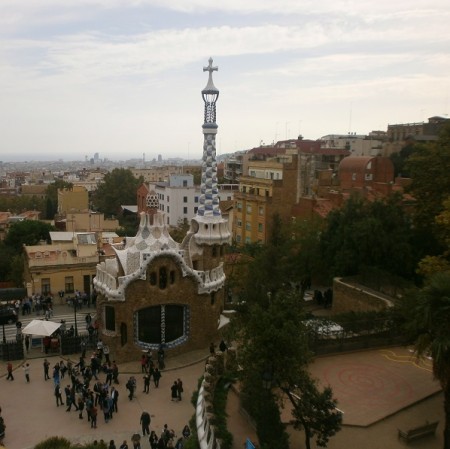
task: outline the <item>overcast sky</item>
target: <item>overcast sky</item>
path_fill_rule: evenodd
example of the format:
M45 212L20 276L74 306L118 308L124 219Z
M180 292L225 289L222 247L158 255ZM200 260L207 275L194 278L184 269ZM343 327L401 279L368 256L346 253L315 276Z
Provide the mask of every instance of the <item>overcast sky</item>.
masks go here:
M0 0L0 160L84 159L98 152L101 158L117 159L166 157L200 158L202 153L203 102L200 93L207 83L207 74L202 71L211 56L220 70L214 74L214 83L221 93L217 105L217 153L222 154L299 136L315 139L327 134L355 132L360 134L387 129L387 124L424 121L430 116L448 114L450 80L450 0L69 0Z

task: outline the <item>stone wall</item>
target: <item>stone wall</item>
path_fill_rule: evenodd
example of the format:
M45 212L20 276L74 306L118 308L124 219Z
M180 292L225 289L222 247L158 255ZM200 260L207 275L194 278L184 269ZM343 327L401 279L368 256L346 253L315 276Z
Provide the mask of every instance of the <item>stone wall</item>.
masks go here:
M334 314L347 313L352 311L355 312L380 311L392 306L393 304L391 300L383 294L367 289L362 285L351 282L341 278L335 278L333 282L333 303L331 311Z

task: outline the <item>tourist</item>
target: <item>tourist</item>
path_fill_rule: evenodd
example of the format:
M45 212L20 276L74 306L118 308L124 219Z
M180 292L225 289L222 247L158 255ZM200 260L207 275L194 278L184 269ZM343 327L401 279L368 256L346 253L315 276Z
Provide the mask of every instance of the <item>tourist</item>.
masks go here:
M153 373L154 384L157 389L159 386L159 382L161 377L162 377L161 373L157 367L156 367Z
M176 382L177 384L177 396L179 401L183 400L182 399L182 394L184 390L183 389L183 383L179 377Z
M24 372L26 381L28 384L30 381L30 367L29 363L26 363L23 367Z
M43 365L44 369L44 379L45 381L49 379L50 379L49 374L49 370L50 364L47 359L44 359Z
M150 376L149 374L145 374L143 377L144 383L144 388L143 392L147 394L149 393L150 381Z
M114 440L110 440L110 442L108 446L108 449L116 449L116 446Z
M147 435L146 434L150 435L150 427L151 419L150 414L146 411L144 410L141 415L140 420L142 431L143 436Z
M64 403L62 399L62 393L61 388L59 384L58 384L55 386L54 393L56 400L56 404L58 408L59 406L60 405L64 405Z
M177 381L174 381L173 385L171 387L171 400L174 401L178 401L178 388Z
M188 425L185 425L182 431L182 434L185 439L189 438L190 434L191 434L190 429Z
M6 380L10 380L13 381L14 379L12 372L13 372L13 367L11 362L8 362L7 365L7 372L8 374Z
M158 436L157 436L155 431L151 431L149 438L149 442L151 447L151 449L158 449Z

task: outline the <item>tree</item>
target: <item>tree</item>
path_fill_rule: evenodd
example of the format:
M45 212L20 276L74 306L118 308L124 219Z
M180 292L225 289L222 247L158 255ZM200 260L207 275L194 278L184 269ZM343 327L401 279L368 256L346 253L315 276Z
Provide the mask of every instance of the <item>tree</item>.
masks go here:
M444 393L445 424L444 429L444 449L450 449L450 325L450 271L435 273L423 288L412 293L401 306L405 320L404 325L406 330L415 341L415 350L419 357L430 355L433 361L433 375L440 383Z
M346 276L359 274L364 267L372 267L382 269L391 274L411 279L414 273L413 269L417 261L413 251L411 226L409 218L404 211L400 196L393 195L385 200L368 202L356 197L350 198L341 209L334 210L328 215L324 229L321 235L321 244L322 258L329 264L331 277L338 276Z
M325 387L322 391L318 388L315 380L306 375L300 376L298 382L293 390L288 387L280 387L282 391L286 394L293 407L293 414L295 419L294 428L299 430L303 429L305 433L305 444L307 449L311 448L311 439L315 437L317 446L322 447L326 447L330 438L336 434L341 428L342 420L342 416L341 412L337 410L337 402L333 397L331 387Z
M411 175L412 181L408 190L414 197L416 201L414 212L414 223L417 230L417 241L422 244L422 254L434 255L442 252L442 248L436 238L436 224L435 219L444 209L444 201L450 198L450 176L448 176L448 168L450 164L450 123L443 129L438 141L419 146L416 151L408 158L407 167Z
M67 189L72 189L74 184L59 179L54 182L48 185L47 190L47 198L45 207L46 215L46 219L50 220L54 219L55 214L57 213L58 207L58 190Z
M42 240L47 241L50 239L49 232L55 229L54 227L46 223L39 221L26 220L12 224L10 228L6 237L5 236L4 244L9 247L17 253L22 253L22 245L37 245Z
M297 294L293 291L280 290L275 294L250 303L241 318L241 345L239 353L240 364L243 368L241 376L245 407L256 420L258 438L262 446L282 448L287 447L285 432L279 416L279 408L283 402L285 393L293 404L297 428L304 428L308 447L310 439L315 436L319 445L324 443L340 429L341 420L335 409L336 404L330 389L319 390L307 370L311 355L308 345L308 338L304 321L305 315ZM274 403L278 404L277 413L274 412Z
M121 205L125 205L136 204L137 189L144 182L142 177L136 179L130 169L116 168L106 174L96 191L93 193L92 200L94 208L104 213L108 217L117 215L120 210Z

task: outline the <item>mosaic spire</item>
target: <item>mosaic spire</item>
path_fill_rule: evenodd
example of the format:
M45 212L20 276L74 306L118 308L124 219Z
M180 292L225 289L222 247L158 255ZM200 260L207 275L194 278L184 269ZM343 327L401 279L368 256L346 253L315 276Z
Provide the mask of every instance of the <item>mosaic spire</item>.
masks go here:
M216 114L216 102L219 95L219 91L214 85L212 75L214 71L218 71L218 67L214 67L212 58L210 58L208 66L203 68L203 71L209 71L209 76L207 86L202 90L202 96L204 103L204 119L203 130L204 138L202 164L201 193L199 200L198 216L212 216L221 217L221 212L219 206L216 153L216 146L215 137L217 133Z

